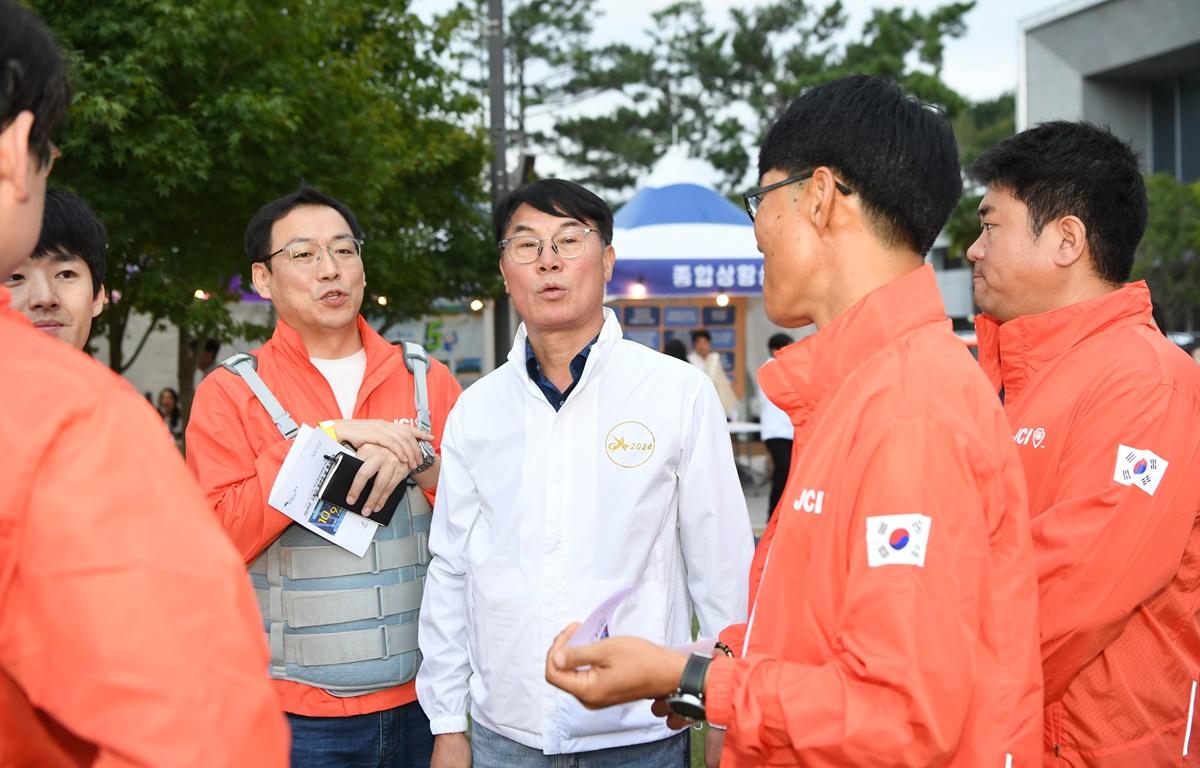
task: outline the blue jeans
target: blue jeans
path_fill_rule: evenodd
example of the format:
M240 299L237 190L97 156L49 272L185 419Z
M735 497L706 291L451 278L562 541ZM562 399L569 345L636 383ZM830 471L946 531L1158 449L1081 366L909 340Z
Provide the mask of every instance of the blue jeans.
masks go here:
M622 747L615 747L571 754L546 755L541 751L527 747L492 731L475 722L471 726L472 768L687 768L689 761L688 728L683 732L659 741Z
M291 714L287 715L291 731L291 768L428 768L433 748L433 740L428 720L417 701L406 705L371 714L342 717L309 717Z

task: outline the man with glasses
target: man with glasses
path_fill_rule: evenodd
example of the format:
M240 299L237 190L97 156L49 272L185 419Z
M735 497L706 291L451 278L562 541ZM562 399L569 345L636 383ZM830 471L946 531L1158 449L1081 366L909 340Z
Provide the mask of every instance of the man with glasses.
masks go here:
M291 725L293 764L303 766L427 766L433 745L428 723L416 701L413 679L418 659L415 637L429 515L420 513L421 493L409 493L407 510L379 528L364 558L358 558L297 525L266 502L292 441L279 430L257 392L230 367L206 376L197 392L187 433L187 460L252 573L271 646L271 673ZM438 446L448 412L461 389L444 364L430 359L427 383L431 430L422 429L416 420L415 388L419 387L401 349L385 341L359 314L365 288L362 230L346 205L306 186L260 208L247 227L245 245L255 290L272 304L278 316L273 337L254 353L257 376L295 423L317 426L352 448L363 462L347 494L350 504L365 493L364 515L379 511L394 489L410 477L431 501L441 463L421 447L423 441Z
M202 767L286 766L287 728L263 671L267 657L251 593L238 558L187 471L154 410L120 377L65 343L49 337L13 308L8 287L0 287L0 602L0 763L6 766L117 765ZM8 0L0 0L0 278L21 267L38 245L47 180L56 151L48 138L69 107L68 70L49 32L32 12ZM82 279L83 303L93 296L91 279Z
M500 202L493 217L506 289L523 321L506 363L465 391L446 426L442 472L430 540L431 560L421 615L419 693L436 737L435 767L513 768L560 765L599 766L685 767L688 763L687 736L673 733L642 705L591 713L546 684L542 671L544 656L558 628L570 618L587 614L620 590L630 590L611 618L611 631L635 633L672 646L690 643L693 609L708 651L719 628L745 619L745 593L752 538L720 401L701 370L623 338L616 315L602 304L613 265L612 212L601 199L577 184L550 178L522 186ZM468 709L473 722L470 742L466 737Z
M764 300L769 319L787 328L815 324L818 332L785 348L758 373L765 394L788 413L797 430L790 481L755 556L750 622L721 633L738 658L691 656L634 637L613 637L589 646L567 647L562 634L547 657L546 677L593 707L647 698L677 726L693 718L728 726L722 766L1026 766L1040 763L1041 676L1037 651L1036 599L1027 508L1019 460L994 391L947 323L933 270L922 261L962 190L957 148L948 120L887 81L858 75L813 88L794 101L768 133L758 159L761 186L745 195L765 264Z

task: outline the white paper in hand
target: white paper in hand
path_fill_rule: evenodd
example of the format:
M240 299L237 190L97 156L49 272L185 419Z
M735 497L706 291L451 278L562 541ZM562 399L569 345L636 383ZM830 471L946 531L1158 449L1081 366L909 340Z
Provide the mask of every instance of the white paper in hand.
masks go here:
M309 530L362 558L373 538L379 523L330 504L319 499L319 486L330 466L327 457L340 452L349 452L323 432L308 425L302 425L278 473L268 498L268 504Z
M601 603L580 625L571 639L567 642L567 646L577 646L597 642L609 636L612 619L617 609L632 592L633 587L627 587L618 591Z

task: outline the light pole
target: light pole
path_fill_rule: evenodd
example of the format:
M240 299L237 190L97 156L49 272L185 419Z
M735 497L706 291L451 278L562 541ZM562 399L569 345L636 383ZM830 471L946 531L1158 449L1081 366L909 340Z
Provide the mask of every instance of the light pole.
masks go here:
M488 22L487 29L489 72L489 131L493 148L490 173L492 209L494 214L497 205L509 190L509 179L506 160L507 138L504 75L504 43L503 0L488 0ZM496 299L493 315L495 361L498 365L506 358L512 335L510 329L508 299L506 294Z

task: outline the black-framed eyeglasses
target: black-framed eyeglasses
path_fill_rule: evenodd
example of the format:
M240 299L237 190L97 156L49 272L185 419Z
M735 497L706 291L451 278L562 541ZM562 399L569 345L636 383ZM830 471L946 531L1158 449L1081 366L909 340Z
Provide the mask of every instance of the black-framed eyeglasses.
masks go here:
M320 263L324 254L328 254L337 265L344 265L360 258L363 241L356 238L339 238L326 245L311 241L299 241L291 243L271 254L267 258L272 258L280 254L287 253L292 264L297 267L304 269L310 268Z
M768 185L754 188L743 194L746 210L750 219L754 220L762 198L765 194L778 188L810 179L816 173L814 169L787 178L778 182ZM841 182L835 179L835 187L841 193L848 196L853 194L853 190Z
M507 255L514 263L527 264L535 262L542 255L543 243L549 241L555 254L565 259L574 259L583 253L587 235L599 231L593 228L572 228L563 230L547 238L539 238L531 235L508 238L499 241L497 245L502 254Z

